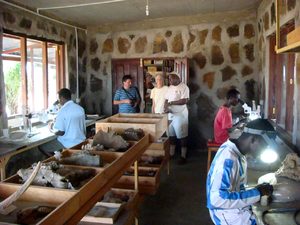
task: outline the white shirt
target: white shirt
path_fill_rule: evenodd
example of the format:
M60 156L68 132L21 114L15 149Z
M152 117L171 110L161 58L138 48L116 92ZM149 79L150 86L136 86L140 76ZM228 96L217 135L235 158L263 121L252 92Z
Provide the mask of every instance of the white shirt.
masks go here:
M153 99L155 105L154 106L154 112L157 113L163 113L164 111L164 107L165 97L168 90L168 87L166 86L162 86L164 87L158 88L156 87L152 89L151 93L150 98Z
M165 96L165 99L169 101L168 102L176 101L182 99L189 99L189 90L188 86L181 82L179 85L175 86L173 85L169 86L167 93ZM171 109L170 107L172 113L180 113L186 110L187 108L186 104L182 105L171 105Z
M58 140L65 148L69 148L74 146L80 143L86 139L85 134L86 127L85 124L85 113L83 108L77 104L76 104L71 100L64 104L58 113L54 125L54 129L65 132L64 136L60 136L59 135Z

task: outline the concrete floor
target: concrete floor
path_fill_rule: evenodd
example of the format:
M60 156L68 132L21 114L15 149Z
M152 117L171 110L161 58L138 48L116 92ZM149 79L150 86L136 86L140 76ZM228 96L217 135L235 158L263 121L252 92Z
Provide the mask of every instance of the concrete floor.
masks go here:
M207 152L203 152L194 150L190 152L186 165L177 165L177 159L171 159L171 172L169 176L166 175L166 170L164 170L161 179L161 183L158 192L153 196L146 196L144 201L141 206L139 212L139 225L209 225L213 224L210 219L208 211L206 207L206 197L205 186L206 180Z

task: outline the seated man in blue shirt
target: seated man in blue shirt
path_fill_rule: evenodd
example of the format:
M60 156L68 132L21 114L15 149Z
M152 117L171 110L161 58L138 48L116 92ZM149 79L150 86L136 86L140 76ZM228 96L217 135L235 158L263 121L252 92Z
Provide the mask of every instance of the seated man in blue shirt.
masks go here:
M62 144L64 148L69 148L74 146L80 143L86 139L85 132L86 132L85 117L85 113L83 108L79 105L75 103L71 100L71 93L69 89L63 88L58 93L59 97L59 101L62 106L58 113L55 121L53 125L53 129L55 130L55 134L58 135L57 140Z
M139 105L141 100L140 96L136 87L132 87L132 77L129 75L124 75L122 79L122 88L119 88L116 92L114 98L113 104L119 106L119 113L137 113L137 109Z

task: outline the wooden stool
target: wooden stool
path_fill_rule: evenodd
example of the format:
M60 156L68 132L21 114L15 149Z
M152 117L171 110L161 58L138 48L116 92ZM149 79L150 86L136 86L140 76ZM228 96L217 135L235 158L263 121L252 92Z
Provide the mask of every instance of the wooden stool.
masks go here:
M207 172L209 171L211 162L211 153L213 152L217 152L219 148L222 145L215 142L214 141L209 139L207 142L208 153L207 166Z

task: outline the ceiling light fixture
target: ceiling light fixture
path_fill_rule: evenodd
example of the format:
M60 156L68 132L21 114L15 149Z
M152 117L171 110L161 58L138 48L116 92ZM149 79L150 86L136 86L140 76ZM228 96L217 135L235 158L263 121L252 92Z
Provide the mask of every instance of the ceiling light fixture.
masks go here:
M146 0L146 11L145 9L146 16L149 16L149 4L148 0Z

